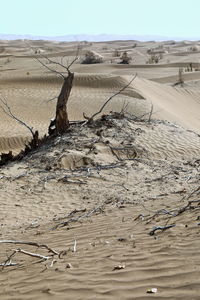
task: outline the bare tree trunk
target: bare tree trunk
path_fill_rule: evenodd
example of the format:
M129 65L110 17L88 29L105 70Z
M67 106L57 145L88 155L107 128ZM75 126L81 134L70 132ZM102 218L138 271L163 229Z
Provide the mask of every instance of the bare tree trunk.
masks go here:
M55 128L55 133L58 134L62 134L66 132L66 131L69 127L69 122L67 110L67 102L72 88L74 76L74 73L71 73L69 70L68 75L68 76L64 78L64 82L62 86L61 91L58 97L56 109Z

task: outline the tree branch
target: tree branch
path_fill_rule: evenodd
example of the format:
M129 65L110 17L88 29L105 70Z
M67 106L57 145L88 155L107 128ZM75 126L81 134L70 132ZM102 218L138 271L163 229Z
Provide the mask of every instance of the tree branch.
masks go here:
M18 118L12 113L11 109L8 104L7 101L2 99L2 95L0 98L0 102L4 105L4 108L1 104L0 106L5 114L17 121L18 123L26 127L31 133L34 139L34 133L33 128L28 125L24 122Z
M78 45L75 57L72 61L68 66L66 66L62 63L62 59L61 58L61 63L59 62L57 62L47 57L46 55L40 54L40 56L48 60L48 62L52 63L61 67L65 69L65 71L66 69L69 75L70 71L70 68L78 58L78 54L79 54L80 47ZM62 72L62 73L53 69L52 69L46 65L37 57L34 58L38 61L45 67L49 70L53 72L58 74L59 75L64 79L66 77L62 74L65 72ZM33 50L33 49L30 45L29 47Z
M36 60L43 66L50 71L57 74L63 78L64 80L65 76L60 72L56 71L56 70L51 68L41 61L39 58L35 57ZM47 59L46 56L45 58Z
M137 76L137 72L135 75L127 85L126 85L113 95L107 99L107 100L102 106L99 110L99 111L95 113L89 118L88 119L87 123L91 122L94 118L95 117L100 114L108 103L116 96L122 93L126 88L130 86L130 84L134 81Z

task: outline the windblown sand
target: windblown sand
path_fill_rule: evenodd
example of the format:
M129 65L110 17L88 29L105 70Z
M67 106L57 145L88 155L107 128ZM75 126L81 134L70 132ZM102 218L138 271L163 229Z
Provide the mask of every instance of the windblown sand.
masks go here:
M47 256L51 255L47 250L32 246L4 243L0 243L0 263L12 263L17 265L2 267L0 281L1 285L0 294L1 299L149 299L153 297L160 299L199 299L200 287L199 239L200 229L199 200L200 194L200 69L198 42L137 42L136 48L134 41L102 43L81 43L80 57L70 69L76 74L68 105L69 117L70 121L84 121L83 114L89 117L100 109L106 100L130 82L137 72L137 76L128 88L111 100L93 124L74 123L67 134L53 139L39 149L18 162L12 162L0 168L0 182L1 240L20 240L45 244L56 250L59 254L42 261L35 257L19 253L20 250ZM62 86L62 79L40 64L36 58L41 59L51 70L66 71L58 65L49 62L42 56L47 56L53 60L67 65L75 57L77 44L40 41L26 43L22 41L0 41L0 98L7 103L14 115L39 132L41 137L47 133L50 120L55 114L56 99ZM30 132L23 126L5 114L2 110L0 114L0 152L8 152L19 153L30 138ZM93 50L103 56L104 60L102 64L85 65L80 63L87 50ZM114 56L115 50L127 52L133 58L129 65L119 64L120 58ZM164 53L157 64L146 64L150 57L148 49ZM183 84L177 84L179 68L183 70ZM153 288L158 289L154 295L146 292ZM15 255L7 261L12 252L18 249ZM1 101L2 109L6 108ZM101 118L102 113L108 115Z

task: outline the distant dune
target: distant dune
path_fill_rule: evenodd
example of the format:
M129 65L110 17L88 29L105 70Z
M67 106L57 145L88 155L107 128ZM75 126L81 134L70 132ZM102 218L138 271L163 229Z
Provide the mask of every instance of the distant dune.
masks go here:
M104 34L93 35L85 34L74 34L59 36L37 36L28 34L24 35L6 34L1 34L0 32L0 40L15 40L19 39L34 40L40 40L61 41L84 41L95 42L110 41L125 40L152 41L161 41L174 40L179 41L183 38L175 37L160 36L154 35L136 35L132 34L128 35Z

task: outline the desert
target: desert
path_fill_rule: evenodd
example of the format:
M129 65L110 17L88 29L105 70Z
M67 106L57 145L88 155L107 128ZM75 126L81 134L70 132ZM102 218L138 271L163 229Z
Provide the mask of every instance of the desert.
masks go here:
M65 42L42 40L0 40L0 152L18 155L32 139L30 132L22 122L30 128L39 132L39 137L48 136L49 121L55 117L56 105L63 82L60 73L67 77L66 67L72 63L69 70L75 74L67 106L70 127L65 133L53 136L19 159L2 163L0 171L0 202L1 222L0 253L1 283L0 296L1 300L22 299L106 299L199 299L200 287L199 239L200 231L200 47L200 41L154 41L122 40L99 42ZM98 112L94 119L88 122Z

